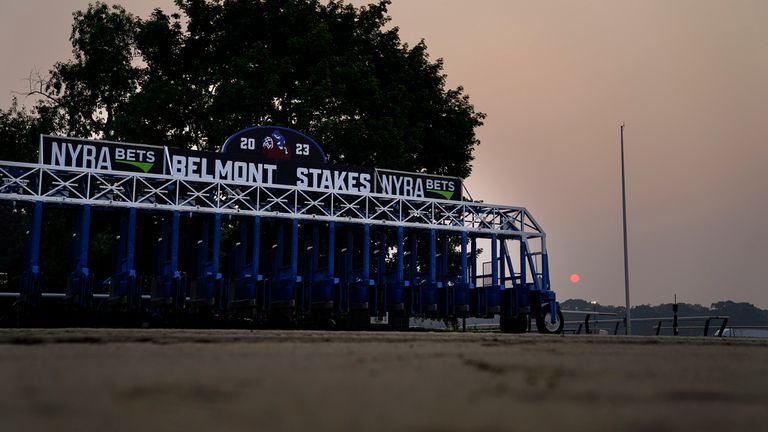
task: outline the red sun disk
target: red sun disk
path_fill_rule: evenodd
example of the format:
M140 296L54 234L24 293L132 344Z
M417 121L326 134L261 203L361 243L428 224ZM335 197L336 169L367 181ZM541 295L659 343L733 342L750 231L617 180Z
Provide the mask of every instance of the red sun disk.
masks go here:
M570 275L569 279L571 283L575 284L579 282L581 277L580 276L579 274L575 273L574 273Z

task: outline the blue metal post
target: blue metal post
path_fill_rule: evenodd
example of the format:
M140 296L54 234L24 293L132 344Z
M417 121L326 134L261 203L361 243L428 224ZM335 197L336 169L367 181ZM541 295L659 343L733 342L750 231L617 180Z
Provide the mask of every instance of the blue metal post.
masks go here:
M21 289L22 301L31 303L33 307L39 298L40 294L40 274L39 261L42 225L42 202L36 201L34 205L26 252L27 254L27 265L24 276L21 281Z
M39 259L41 238L42 222L42 202L36 201L34 205L30 234L29 255L29 266L33 273L37 273L39 269Z
M497 238L496 234L492 234L491 237L491 285L494 286L498 285L498 275Z
M526 262L527 254L527 250L524 239L521 238L520 243L520 275L521 285L526 287L527 279L527 266Z
M311 263L310 267L313 273L319 266L319 249L320 241L319 224L313 224L312 229L312 240Z
M505 240L502 238L500 241L500 246L499 251L500 255L499 264L499 268L500 284L502 288L505 287L506 279L506 270L505 266L506 254L506 247L504 247Z
M260 216L255 216L254 218L252 238L252 261L251 265L253 277L254 276L258 275L260 270L260 239L261 223Z
M471 283L476 283L477 275L477 255L476 238L473 237L471 240Z
M349 274L353 269L353 233L351 228L347 228L346 233L346 242L345 265L345 278L349 278Z
M506 270L509 278L511 279L513 288L517 288L520 283L516 277L514 267L510 256L509 251L506 245L506 242L502 242L501 247L503 252L504 260L506 264Z
M180 219L180 215L179 211L175 210L172 217L171 248L170 265L171 263L171 272L176 272L178 268L178 258L179 236Z
M285 235L284 230L284 225L282 221L278 221L277 223L276 244L273 259L273 265L274 269L273 276L275 278L279 277L281 268L283 264L284 250Z
M410 259L409 274L409 278L412 284L415 283L417 273L418 259L417 261L418 249L418 239L416 234L417 233L413 232L409 235L410 239Z
M397 254L396 259L397 263L397 281L401 284L404 280L404 235L402 227L397 227Z
M386 260L387 247L386 242L386 234L383 230L379 236L380 238L378 262L378 271L377 276L380 284L382 283L385 270Z
M328 255L328 277L333 279L335 272L335 224L332 220L329 224Z
M212 261L211 259L212 266L211 270L215 278L219 272L220 254L221 223L221 213L215 213L214 216L213 233L212 256Z
M535 288L540 290L541 289L541 285L540 285L538 276L536 271L536 267L534 261L533 262L533 257L528 251L527 244L525 247L526 251L526 255L528 263L531 273Z
M136 208L129 208L129 216L127 228L126 251L126 270L130 271L134 269L135 253L136 222L136 218L137 214Z
M430 229L429 255L429 282L432 283L436 282L436 232L434 229Z
M468 283L467 264L467 234L464 230L461 233L461 250L460 254L461 254L460 258L461 262L461 279L462 283Z
M83 271L87 273L89 244L90 222L90 216L91 206L88 204L84 204L81 219L81 225L79 229L79 233L80 237L78 271Z
M370 261L369 263L370 255L370 225L364 224L363 228L362 251L362 259L363 263L362 274L362 278L365 284L367 285L370 278Z
M441 279L445 280L448 276L448 269L449 245L448 236L444 235L442 238L441 264Z
M291 276L295 279L298 275L298 219L294 219L292 222L291 252L291 264L290 262L291 270Z

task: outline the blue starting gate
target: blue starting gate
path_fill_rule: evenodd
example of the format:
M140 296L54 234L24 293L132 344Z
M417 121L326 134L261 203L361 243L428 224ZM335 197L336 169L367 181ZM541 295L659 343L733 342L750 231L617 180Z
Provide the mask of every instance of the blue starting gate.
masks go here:
M265 322L321 324L332 322L352 328L366 327L373 318L385 319L394 328L406 328L410 318L500 318L502 332L525 332L534 320L540 332L561 332L563 319L550 284L545 233L527 209L462 199L460 179L364 168L356 169L326 165L320 146L302 147L309 138L282 128L261 127L241 131L226 142L230 152L221 154L58 137L42 137L39 164L0 161L0 203L27 208L29 227L18 292L3 293L14 298L18 310L34 311L45 297L60 297L64 305L79 311L99 310L111 313L144 313L154 316L204 316ZM40 258L44 208L56 211L63 207L78 214L70 241L66 285L43 289L44 264ZM95 275L89 266L91 224L93 211L109 211L117 228L111 250L110 274ZM139 271L136 256L144 259L150 253L152 265ZM478 251L481 247L489 259L481 269ZM222 251L223 236L229 247ZM262 154L248 155L249 148Z

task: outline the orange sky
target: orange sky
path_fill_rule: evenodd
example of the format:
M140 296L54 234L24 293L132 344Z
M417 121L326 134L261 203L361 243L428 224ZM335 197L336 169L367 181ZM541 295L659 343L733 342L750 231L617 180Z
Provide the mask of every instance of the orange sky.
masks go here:
M768 2L695 0L622 1L394 0L390 12L403 40L412 44L424 37L433 58L444 57L449 86L463 85L477 109L489 114L485 125L477 131L481 140L473 173L466 183L476 200L528 207L547 232L553 285L561 299L578 297L610 304L624 303L619 170L618 124L626 121L630 270L633 304L670 302L676 292L680 301L708 304L727 298L768 307L768 175L768 144L763 129L768 117ZM3 1L0 10L0 106L8 107L11 89L24 90L23 79L35 65L43 71L71 54L68 39L72 11L86 7L88 0L28 1ZM138 16L146 16L153 7L171 5L171 0L125 0L120 3ZM574 272L582 275L579 285L570 284L567 277Z

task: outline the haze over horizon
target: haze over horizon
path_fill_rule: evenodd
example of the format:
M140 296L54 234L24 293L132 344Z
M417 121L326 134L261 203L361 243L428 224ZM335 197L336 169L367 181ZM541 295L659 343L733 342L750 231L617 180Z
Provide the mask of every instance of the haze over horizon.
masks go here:
M476 109L489 115L477 133L482 143L477 149L473 172L465 183L476 200L527 207L546 230L553 288L560 299L579 298L617 305L624 305L619 155L619 123L625 122L630 272L633 305L667 303L677 294L678 301L707 305L720 300L746 301L768 309L768 170L768 143L761 129L768 119L768 26L768 2L756 0L598 1L529 1L394 0L389 11L403 41L412 45L424 38L432 59L444 58L448 87L463 85ZM70 33L73 11L87 8L88 0L6 2L0 9L0 109L9 107L13 91L24 91L30 69L46 71L56 62L71 58ZM172 0L126 0L115 2L143 18L155 7L172 10ZM577 284L568 281L573 272L582 276ZM32 104L19 96L20 104Z

